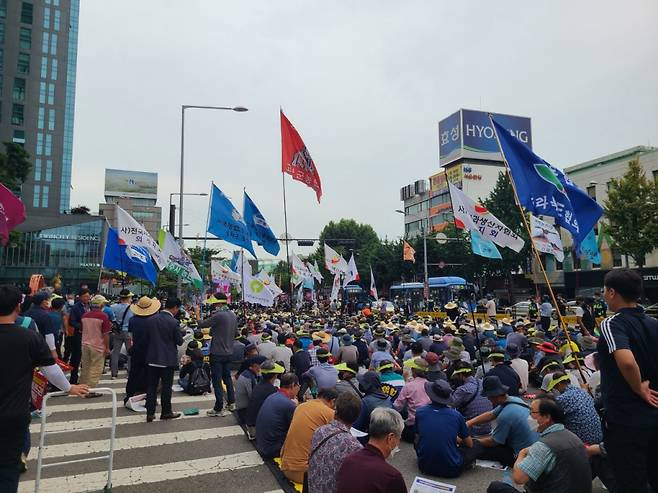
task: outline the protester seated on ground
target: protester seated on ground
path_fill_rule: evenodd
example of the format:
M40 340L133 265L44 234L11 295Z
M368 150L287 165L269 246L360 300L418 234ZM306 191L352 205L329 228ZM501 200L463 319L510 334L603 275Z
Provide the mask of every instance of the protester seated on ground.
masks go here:
M188 395L199 395L210 392L210 364L204 363L204 359L197 341L192 340L188 343L185 356L189 357L189 361L182 366L179 372L179 384Z
M369 418L369 440L365 447L345 457L336 475L336 493L407 493L406 485L400 472L386 461L398 451L405 422L398 412L392 409L378 408L373 411Z
M276 348L276 344L272 340L272 335L269 331L264 331L261 335L261 341L257 344L257 348L258 354L267 358L268 359L272 359L274 355Z
M433 352L427 352L425 358L428 363L428 370L426 374L427 380L432 382L440 379L446 381L447 381L447 376L443 370L439 355Z
M388 396L382 390L382 384L378 374L372 370L358 376L360 392L364 395L360 415L353 425L353 427L367 434L371 414L374 409L381 407L392 408L392 403Z
M246 424L246 415L248 406L252 393L260 378L261 366L267 359L263 356L258 355L247 359L248 366L246 370L242 372L236 381L235 386L235 406L238 423L242 425Z
M389 361L394 362L394 358L390 351L390 343L384 339L379 339L374 342L376 349L372 354L370 358L370 369L373 370L377 368L381 363L385 361Z
M451 395L450 402L450 406L456 409L467 421L484 413L491 411L493 407L489 399L482 395L482 380L476 379L473 375L474 371L472 365L463 361L459 361L453 371L450 378L450 382L454 390ZM483 423L478 425L474 425L470 431L473 436L478 436L489 435L491 431L491 423Z
M511 366L511 362L505 359L505 355L502 350L498 350L489 354L487 358L491 365L491 369L487 372L485 376L497 376L504 385L508 387L508 395L514 396L518 396L521 385L520 377Z
M536 441L538 437L536 432L530 429L528 424L529 408L519 397L509 396L507 387L503 385L497 376L489 376L484 378L482 385L482 395L488 398L495 407L492 411L484 413L467 421L467 425L471 428L480 424L496 421L490 436L479 438L475 445L478 449L478 458L483 459L497 461L506 466L512 466L516 455L524 448L529 446Z
M559 371L553 373L551 382L548 386L548 390L556 394L556 400L564 412L565 417L564 424L566 428L577 436L586 444L595 444L600 443L603 439L601 421L595 408L593 398L584 390L579 387L573 386L569 376L563 372Z
M338 395L335 402L335 417L333 421L317 429L313 434L309 455L309 464L307 476L309 493L336 493L336 475L345 457L351 453L362 448L358 440L351 435L350 428L359 415L361 406L361 399L355 395L348 392L343 392Z
M277 344L274 351L272 358L274 362L278 363L284 367L287 372L290 371L290 364L291 358L293 354L291 348L286 345L288 339L288 335L286 333L280 332L277 337Z
M531 382L540 387L547 369L551 367L553 363L562 364L562 358L559 354L554 344L545 341L540 344L536 345L535 363L529 372Z
M388 396L392 403L395 401L404 387L405 383L403 376L394 370L394 363L387 361L383 361L377 369L380 379L382 392Z
M514 343L508 342L506 350L506 355L509 359L510 367L515 371L519 378L520 382L519 392L521 395L526 393L528 386L528 381L529 377L528 373L529 369L529 365L527 361L521 358L521 353L518 346Z
M317 349L316 356L318 360L318 366L313 366L302 376L302 389L305 391L307 387L318 390L330 388L334 388L338 381L338 372L334 366L328 362L332 354L326 349L321 347Z
M579 353L571 353L564 358L562 363L565 369L565 371L570 377L572 385L580 386L581 383L588 383L593 372L585 364L584 357Z
M470 435L463 416L457 411L449 407L452 390L449 384L441 379L434 382L425 381L424 386L431 403L416 410L415 424L416 438L415 447L420 471L425 474L449 478L457 477L466 469L472 466L476 458L473 447L473 440Z
M300 337L293 344L293 354L290 361L291 368L291 372L295 373L300 381L301 381L303 374L308 371L311 366L311 361L308 352L304 350L304 343Z
M407 416L405 423L405 427L402 434L402 439L406 442L413 443L415 436L415 413L417 409L430 403L430 399L425 390L426 374L429 366L426 360L422 358L415 358L405 362L404 366L410 369L412 377L408 380L393 404L394 408L399 411L406 410Z
M279 456L280 452L287 435L297 404L296 396L299 391L299 379L292 373L286 373L281 376L279 390L275 393L268 396L261 406L256 419L256 448L264 459L272 459Z
M353 345L357 348L358 352L358 363L359 367L367 367L369 363L369 352L367 343L362 339L363 335L361 330L356 329L353 334L354 338Z
M412 342L408 350L404 353L403 358L404 361L418 357L425 357L426 353L422 346L419 342Z
M308 461L312 436L319 427L328 423L334 419L335 401L338 395L335 388L321 388L316 398L300 404L295 411L286 439L281 450L281 470L288 479L296 483L303 483L304 475L308 468Z
M356 363L341 363L334 366L338 372L338 376L339 380L335 388L338 393L348 392L353 394L360 399L362 397L358 387L358 381L356 377L358 373L358 368Z
M448 349L448 343L444 340L443 336L439 334L432 335L432 343L429 348L428 352L432 352L436 354L441 354Z
M551 398L537 398L531 404L530 416L540 434L539 439L533 444L520 450L512 471L512 480L517 484L524 485L527 492L575 493L591 493L592 489L591 472L587 454L582 442L579 438L564 427L564 414L560 406ZM488 486L487 493L519 493L514 487L499 481L494 481Z
M249 360L254 357L258 356L258 352L256 346L252 344L247 344L244 349L244 357L237 372L236 371L235 379L237 379L242 372L246 370L249 366Z
M342 344L338 352L336 360L339 363L351 363L358 366L359 355L359 351L357 347L353 345L353 341L352 336L348 334L344 334L341 338L341 342Z
M277 388L274 383L285 371L284 367L270 360L263 362L260 368L261 376L261 381L256 384L252 391L248 404L245 418L248 437L250 440L254 440L256 435L256 422L259 410L267 397L277 392Z

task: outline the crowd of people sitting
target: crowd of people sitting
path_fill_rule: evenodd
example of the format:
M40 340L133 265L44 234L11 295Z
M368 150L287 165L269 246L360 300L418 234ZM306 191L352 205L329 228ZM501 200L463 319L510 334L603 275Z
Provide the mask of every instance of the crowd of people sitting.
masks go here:
M401 441L413 444L421 474L455 479L481 460L497 461L511 472L505 480L490 483L488 492L539 491L580 493L590 491L597 475L610 491L639 492L658 491L656 439L658 435L658 321L644 315L636 303L641 280L633 271L617 270L606 276L604 296L614 314L591 333L581 327L537 326L533 320L506 318L495 323L460 315L443 318L372 312L350 315L298 312L294 314L268 309L233 310L221 293L207 300L208 316L197 321L192 309L182 313L180 300L143 297L133 304L127 291L110 309L114 316L116 357L109 362L113 376L122 344L128 345L130 360L125 403L130 408L132 397L146 393L146 422L155 421L156 395L160 387L161 420L180 417L171 407L171 390L176 374L183 390L191 394L214 392L215 401L209 417L235 416L264 459L274 461L287 479L311 492L407 492L402 474L386 461L398 452ZM105 298L98 295L86 300L84 292L69 312L72 320L76 307L82 305L81 355L80 382L93 388L97 383L110 350L109 337L113 331Z

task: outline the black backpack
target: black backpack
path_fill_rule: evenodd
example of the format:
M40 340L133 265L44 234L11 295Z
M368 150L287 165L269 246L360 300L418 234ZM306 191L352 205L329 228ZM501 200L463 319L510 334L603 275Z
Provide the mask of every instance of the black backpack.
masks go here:
M187 390L188 395L201 395L205 393L209 393L211 386L207 373L204 368L204 364L200 366L195 368L191 374Z

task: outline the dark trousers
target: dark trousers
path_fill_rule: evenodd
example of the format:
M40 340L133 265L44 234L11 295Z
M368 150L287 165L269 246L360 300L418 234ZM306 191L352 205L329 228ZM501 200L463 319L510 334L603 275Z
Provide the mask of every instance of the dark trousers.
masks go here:
M0 492L5 493L13 493L17 491L18 487L20 472L20 456L25 444L26 427L7 427L0 430Z
M604 457L600 456L594 456L590 458L590 466L592 474L592 481L597 477L611 493L621 493L621 489L617 489L617 485L607 457Z
M60 332L55 338L56 353L57 353L59 359L62 359L62 347L63 337L64 337L62 332Z
M549 317L541 317L540 320L541 325L544 332L547 333L549 328L550 328L551 322L551 318Z
M133 358L130 367L126 387L126 395L124 400L124 404L131 396L142 394L147 391L147 368L142 360L138 362Z
M402 440L408 443L414 443L415 441L415 425L411 425L405 424L401 437Z
M73 368L71 372L70 381L71 384L78 384L78 378L79 368L81 360L82 355L81 346L81 340L82 338L80 333L76 332L76 334L67 339L67 344L66 351L70 351L70 359L69 363Z
M219 411L223 408L224 392L221 382L223 382L227 390L227 400L229 404L235 403L235 399L233 383L230 371L230 357L225 357L210 355L211 376L211 380L216 399L214 407L215 411Z
M147 366L147 394L146 403L147 415L154 415L156 408L157 388L161 381L161 416L173 413L171 401L172 395L172 388L174 373L174 368L164 368Z
M473 454L476 458L486 460L496 461L505 466L512 467L515 462L515 454L513 449L505 445L498 445L494 447L485 447L476 439L474 442L474 447L470 449L469 454Z
M519 490L508 484L500 481L492 481L486 491L488 493L519 493Z
M456 468L450 473L447 471L434 461L428 464L424 464L418 463L419 468L422 473L425 474L441 477L459 477L463 472L471 467L478 457L477 458L476 447L469 448L464 446L459 446L458 451L462 457L463 461L461 468Z
M609 462L617 485L620 485L625 493L639 493L658 492L658 426L648 427L638 427L622 425L614 423L607 423L604 427L604 442L607 450Z

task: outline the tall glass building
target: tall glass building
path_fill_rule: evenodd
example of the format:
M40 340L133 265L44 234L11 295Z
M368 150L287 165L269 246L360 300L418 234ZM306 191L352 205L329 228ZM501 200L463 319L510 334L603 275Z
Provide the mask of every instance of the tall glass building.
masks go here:
M62 212L70 209L71 174L79 12L79 0L0 0L0 142L22 143L31 157L32 170L21 191L21 197L26 206L27 220L20 230L28 231L47 226Z

